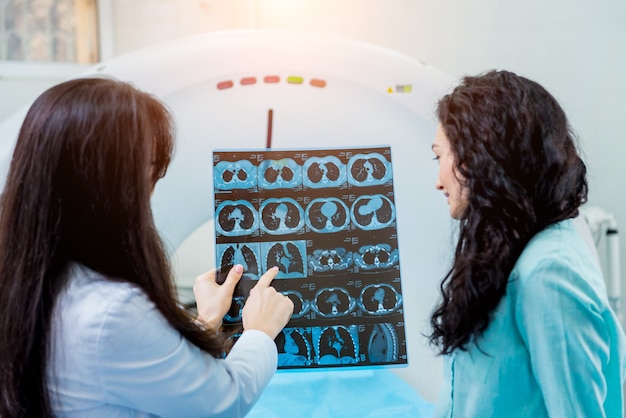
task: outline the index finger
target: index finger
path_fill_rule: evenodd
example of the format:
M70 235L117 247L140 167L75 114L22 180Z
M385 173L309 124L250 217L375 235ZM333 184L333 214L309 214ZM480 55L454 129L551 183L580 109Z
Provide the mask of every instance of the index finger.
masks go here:
M266 273L261 276L254 288L260 287L267 288L278 273L279 270L277 266L275 266L270 269L266 271Z

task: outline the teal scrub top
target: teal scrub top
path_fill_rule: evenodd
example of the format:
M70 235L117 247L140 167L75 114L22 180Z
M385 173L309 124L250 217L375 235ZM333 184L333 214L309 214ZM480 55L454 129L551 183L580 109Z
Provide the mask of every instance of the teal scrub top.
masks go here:
M623 400L622 385L624 381L626 342L622 326L610 307L600 267L570 219L550 226L532 238L517 261L509 277L506 293L493 313L492 320L483 334L469 345L466 351L456 350L444 358L444 380L441 394L436 406L435 417L562 417L623 418Z

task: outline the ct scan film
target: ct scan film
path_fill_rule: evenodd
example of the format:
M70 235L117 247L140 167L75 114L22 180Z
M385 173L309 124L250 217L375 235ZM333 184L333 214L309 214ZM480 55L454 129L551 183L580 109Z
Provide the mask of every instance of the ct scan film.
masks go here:
M277 265L280 271L272 283L276 289L291 298L295 306L294 313L286 328L275 340L279 354L278 369L298 369L403 365L407 361L391 155L390 147L367 148L279 150L220 150L213 153L213 166L217 265L222 278L234 264L243 264L245 273L237 288L231 307L224 319L225 328L236 337L241 327L241 311L249 290L267 269Z

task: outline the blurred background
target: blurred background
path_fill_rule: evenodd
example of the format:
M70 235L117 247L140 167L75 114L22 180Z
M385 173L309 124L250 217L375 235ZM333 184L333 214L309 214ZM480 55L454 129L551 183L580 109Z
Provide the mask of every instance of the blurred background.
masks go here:
M573 127L579 135L589 168L590 203L604 208L616 216L618 223L626 221L626 198L623 193L626 176L626 131L624 98L626 94L626 2L615 0L596 2L569 0L506 2L498 0L273 0L0 0L0 121L28 103L47 87L98 62L152 44L178 37L206 32L252 28L280 28L342 37L372 43L408 55L457 77L493 68L508 69L536 80L553 93L566 109ZM626 262L626 246L621 247L621 260Z
M81 73L101 62L147 46L180 37L209 32L252 29L283 29L337 37L369 43L409 56L457 78L493 69L507 69L535 80L548 89L565 108L588 166L590 192L588 205L607 211L612 230L626 224L626 104L626 2L615 0L592 2L580 0L523 1L479 0L466 1L460 0L0 0L0 123L25 106L49 86ZM626 247L623 243L614 256L620 265L626 266ZM624 288L624 273L618 277ZM596 215L602 223L604 215Z

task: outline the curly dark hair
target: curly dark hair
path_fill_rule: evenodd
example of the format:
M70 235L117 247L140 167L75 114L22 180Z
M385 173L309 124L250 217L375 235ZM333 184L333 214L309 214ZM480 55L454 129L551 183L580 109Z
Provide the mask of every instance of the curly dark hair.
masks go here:
M468 344L487 328L491 314L505 293L509 274L526 244L537 233L549 225L578 215L578 209L587 199L586 166L578 154L574 136L563 110L554 97L536 82L507 71L490 71L476 76L464 77L458 86L438 102L437 115L455 158L455 171L467 193L467 204L461 218L453 265L441 283L442 299L432 314L430 342L444 355L458 349L466 350Z

